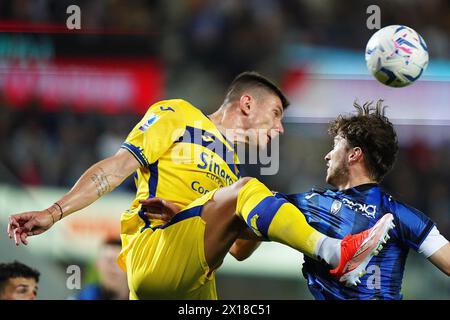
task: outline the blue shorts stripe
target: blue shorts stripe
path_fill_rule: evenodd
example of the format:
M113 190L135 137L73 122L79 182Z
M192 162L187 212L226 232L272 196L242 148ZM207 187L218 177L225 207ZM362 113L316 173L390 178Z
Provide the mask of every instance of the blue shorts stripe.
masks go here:
M154 228L157 229L164 229L174 224L184 220L190 218L197 216L201 216L203 205L198 205L200 206L193 207L186 210L184 210L175 215L175 217L169 222L161 226Z
M138 214L141 219L145 222L145 226L139 231L143 232L146 229L150 227L151 227L150 221L149 220L145 214L145 212L142 208L141 210L139 210Z
M173 219L165 224L156 227L152 227L149 222L147 216L146 218L144 210L140 210L138 214L145 222L146 220L146 226L144 226L141 230L141 232L148 228L150 228L155 231L155 230L160 229L164 229L172 225L184 220L197 216L201 216L202 211L203 207L202 205L194 207L184 210L175 215Z

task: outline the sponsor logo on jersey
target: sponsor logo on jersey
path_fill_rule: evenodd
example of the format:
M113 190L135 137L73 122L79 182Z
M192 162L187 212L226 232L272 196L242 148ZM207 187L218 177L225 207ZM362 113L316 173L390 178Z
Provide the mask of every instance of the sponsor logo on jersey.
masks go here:
M376 210L377 212L377 207L374 205L367 205L369 204L355 202L345 198L343 198L342 201L343 204L352 210L356 211L369 218L375 218Z
M191 189L203 195L211 191L202 186L200 182L198 181L193 181L191 184Z
M215 157L205 152L200 153L200 162L197 166L199 169L206 170L220 178L225 182L225 185L230 185L237 180L234 176L230 175L225 168L227 168L226 163L222 160L219 161L215 159Z
M151 113L149 116L139 128L139 130L144 132L149 128L157 121L159 120L159 116L155 114Z

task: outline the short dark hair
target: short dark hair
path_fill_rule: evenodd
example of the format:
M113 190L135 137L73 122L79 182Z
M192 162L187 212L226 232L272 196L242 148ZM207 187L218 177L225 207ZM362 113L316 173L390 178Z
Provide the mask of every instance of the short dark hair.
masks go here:
M341 115L336 119L330 123L328 132L332 136L340 135L347 140L351 147L359 147L363 150L365 163L371 177L380 182L393 166L399 149L397 136L392 124L385 115L385 106L382 105L383 100L379 99L373 108L373 102L366 102L361 106L355 101L353 105L357 110L357 115L345 116Z
M290 103L283 93L280 88L267 78L258 73L254 71L246 71L236 76L230 85L227 92L226 100L233 101L240 98L240 97L245 90L255 88L262 88L270 91L275 94L280 98L282 105L283 109L286 109Z
M8 280L12 278L18 278L20 277L29 279L32 278L37 282L39 281L40 272L36 270L31 268L24 264L17 261L10 263L0 263L0 292L2 292Z
M122 245L121 239L120 238L112 237L110 238L106 238L103 243L103 246L116 246L121 247Z

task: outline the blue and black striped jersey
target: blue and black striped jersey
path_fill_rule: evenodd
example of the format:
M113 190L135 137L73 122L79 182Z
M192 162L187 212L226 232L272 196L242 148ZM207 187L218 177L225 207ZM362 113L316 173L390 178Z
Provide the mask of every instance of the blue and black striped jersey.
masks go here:
M349 233L354 234L370 228L386 213L392 213L396 227L389 233L391 238L380 253L371 260L367 267L367 273L361 279L361 284L355 287L345 287L329 274L330 267L323 262L319 262L305 256L305 261L303 265L303 273L308 283L309 288L316 299L402 299L401 286L406 259L409 249L417 251L435 224L421 212L400 202L395 200L388 194L382 191L377 184L369 184L339 191L313 189L309 192L290 195L277 194L277 197L285 198L300 209L311 226L328 236L341 239Z

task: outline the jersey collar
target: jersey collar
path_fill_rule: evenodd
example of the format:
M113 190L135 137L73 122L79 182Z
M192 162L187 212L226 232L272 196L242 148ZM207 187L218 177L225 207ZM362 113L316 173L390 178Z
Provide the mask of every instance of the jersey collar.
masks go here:
M366 183L364 184L363 184L346 189L342 190L336 191L337 194L359 194L368 192L370 190L379 186L377 183Z

